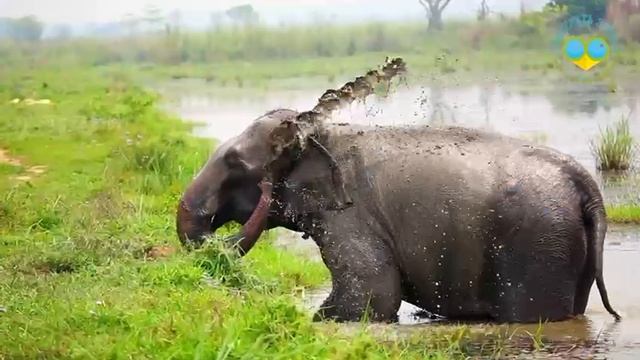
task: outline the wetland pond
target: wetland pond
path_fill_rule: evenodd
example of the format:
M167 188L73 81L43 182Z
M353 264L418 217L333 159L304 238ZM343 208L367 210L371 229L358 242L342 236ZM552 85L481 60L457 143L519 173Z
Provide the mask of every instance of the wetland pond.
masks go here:
M533 83L504 84L494 80L463 86L398 86L388 99L368 98L366 104L343 110L336 114L333 121L383 125L402 124L457 125L493 131L526 139L555 148L574 157L596 177L608 203L640 202L640 176L633 172L624 175L604 176L597 172L590 145L599 135L600 130L627 116L634 139L640 139L640 115L637 111L640 104L640 79L631 79L615 93L605 86L560 82L548 84ZM586 314L580 319L543 325L541 336L545 347L535 355L531 353L532 334L536 333L538 325L504 325L469 324L471 331L479 334L475 345L484 347L487 342L486 334L501 333L512 340L505 351L510 357L555 359L582 358L640 359L640 227L610 225L605 243L604 262L604 276L612 306L624 317L618 324L603 308L597 288L593 286ZM206 82L190 81L173 81L157 88L166 100L165 107L182 118L200 123L195 130L197 135L224 141L240 133L248 124L268 110L283 107L301 111L310 109L323 91L289 90L254 93L247 90L244 95L225 96L208 91ZM432 328L453 325L446 322L415 315L418 309L404 302L399 313L399 324L379 326L380 330L402 336ZM278 230L281 234L275 243L303 255L319 259L319 253L312 240L304 240L294 233ZM330 284L325 288L305 296L304 304L313 312L330 292ZM528 338L523 345L513 339Z

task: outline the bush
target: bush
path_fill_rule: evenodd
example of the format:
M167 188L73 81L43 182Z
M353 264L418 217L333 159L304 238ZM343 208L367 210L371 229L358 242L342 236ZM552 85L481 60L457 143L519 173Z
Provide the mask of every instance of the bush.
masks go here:
M613 127L607 127L601 134L598 144L592 143L592 149L597 161L597 168L600 170L628 170L633 161L633 154L634 140L630 132L629 123L629 117L620 119Z

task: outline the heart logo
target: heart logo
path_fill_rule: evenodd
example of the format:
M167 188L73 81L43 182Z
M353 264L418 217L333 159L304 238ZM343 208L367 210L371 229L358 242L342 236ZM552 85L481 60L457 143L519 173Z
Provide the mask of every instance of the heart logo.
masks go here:
M568 60L584 71L588 71L606 59L609 55L610 49L606 39L599 37L592 37L586 38L573 36L567 38L564 43L564 52Z

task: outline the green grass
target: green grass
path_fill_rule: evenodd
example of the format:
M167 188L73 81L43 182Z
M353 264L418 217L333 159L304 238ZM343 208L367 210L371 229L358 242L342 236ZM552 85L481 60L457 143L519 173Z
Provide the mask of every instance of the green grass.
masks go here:
M299 306L301 290L326 284L329 275L323 264L298 257L272 246L272 236L267 233L248 257L237 259L217 243L191 254L179 247L174 228L175 207L179 196L211 151L210 143L190 137L188 125L155 109L156 98L121 77L108 77L94 70L75 69L64 71L40 70L0 75L0 147L21 158L23 166L0 166L0 325L0 359L33 358L147 358L170 359L215 358L348 359L379 358L440 359L465 357L464 336L457 330L424 332L391 341L379 341L364 323L351 331L337 325L312 323L310 313ZM9 100L19 96L51 99L54 105L9 104ZM26 181L17 181L13 175L24 175L28 166L47 165L47 171ZM166 257L152 258L144 254L153 246L165 246L175 251ZM231 225L224 232L234 231Z
M608 205L606 209L608 221L613 223L632 224L640 224L640 205L636 204L624 204L622 205Z
M634 145L635 141L630 131L629 122L629 117L623 117L612 126L605 129L601 132L599 140L592 144L592 150L597 161L597 167L601 170L626 170L630 168L634 160Z
M260 26L192 32L184 30L179 32L150 34L114 39L78 39L66 41L52 41L35 44L17 44L0 41L0 64L13 68L25 68L41 66L57 66L61 72L68 68L87 67L113 74L133 74L148 82L172 79L197 79L212 87L223 88L227 92L240 88L272 89L276 87L316 87L318 83L334 84L379 64L386 56L400 56L406 59L412 74L411 79L430 82L435 78L443 78L456 83L486 78L567 76L588 81L604 81L615 91L616 79L626 79L630 73L637 73L640 60L640 47L634 42L615 45L610 59L587 74L563 60L561 46L553 24L554 14L531 13L525 18L480 23L470 22L448 22L444 32L428 33L424 21L341 25L321 23L303 26L264 27Z

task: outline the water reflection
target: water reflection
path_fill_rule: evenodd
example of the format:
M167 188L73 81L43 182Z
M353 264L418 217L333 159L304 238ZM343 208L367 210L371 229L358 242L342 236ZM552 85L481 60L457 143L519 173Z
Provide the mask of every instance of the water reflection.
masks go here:
M436 81L413 89L403 85L398 87L390 99L369 98L365 105L355 105L336 114L335 121L365 124L394 125L401 124L460 125L498 132L555 148L574 157L597 177L609 202L623 202L637 197L640 174L617 176L615 181L609 181L607 176L597 173L590 143L598 138L601 130L617 121L624 116L630 116L631 133L636 139L640 139L640 114L638 110L640 82L630 78L628 83L618 84L618 90L614 93L606 85L598 84L573 83L565 81L542 84L533 82L506 84L495 81L485 81L473 86L444 86ZM190 81L185 83L177 82L160 89L170 101L167 107L187 119L204 123L195 130L198 135L225 140L241 132L254 119L268 110L281 107L303 110L313 106L320 92L293 90L254 94L248 91L240 96L223 98L207 92L207 88Z

